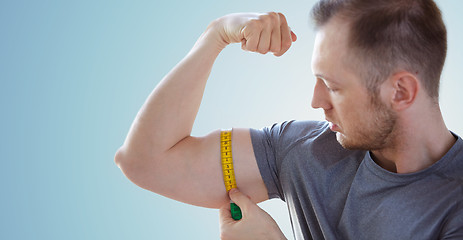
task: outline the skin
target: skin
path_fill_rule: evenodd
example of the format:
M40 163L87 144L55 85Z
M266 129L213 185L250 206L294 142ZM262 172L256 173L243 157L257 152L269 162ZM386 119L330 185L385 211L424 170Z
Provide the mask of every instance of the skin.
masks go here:
M231 14L213 21L201 36L188 54L154 89L138 113L123 144L115 155L115 162L132 182L143 188L179 201L203 207L220 208L221 239L285 239L274 220L255 204L268 199L267 191L257 166L251 142L249 129L233 129L232 147L238 191L227 194L223 184L220 162L219 129L203 137L190 136L193 124L200 105L206 83L215 59L226 46L233 43L241 43L243 50L265 54L270 52L277 56L283 55L297 38L291 31L283 14L277 13L261 14ZM392 172L407 173L419 171L433 164L447 152L456 140L445 126L438 105L423 91L418 77L398 68L380 87L379 95L373 98L362 84L360 77L348 63L347 30L346 23L335 17L317 32L312 64L312 68L316 79L312 108L323 108L328 121L333 122L332 130L337 132L337 139L345 148L371 150L375 161L384 168ZM243 209L243 219L239 221L231 220L229 212L230 197Z

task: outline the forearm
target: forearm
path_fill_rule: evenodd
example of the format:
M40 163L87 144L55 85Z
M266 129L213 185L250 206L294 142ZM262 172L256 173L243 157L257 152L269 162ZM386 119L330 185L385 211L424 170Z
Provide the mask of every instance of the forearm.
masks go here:
M190 135L202 98L204 90L214 62L220 52L227 44L220 38L220 34L214 28L214 23L212 23L198 40L192 49L182 61L177 64L155 88L149 96L137 115L129 131L128 135L122 148L125 153L137 158L150 158L162 154L181 140Z

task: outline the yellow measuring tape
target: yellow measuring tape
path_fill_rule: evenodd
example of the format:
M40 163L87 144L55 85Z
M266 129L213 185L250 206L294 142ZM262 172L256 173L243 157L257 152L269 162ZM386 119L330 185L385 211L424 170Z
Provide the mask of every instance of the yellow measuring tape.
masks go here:
M231 140L231 136L232 130L225 130L221 132L221 137L220 141L221 149L221 161L222 165L223 177L224 182L227 193L231 188L237 188L234 171L233 164L232 151ZM232 218L235 220L239 220L243 217L240 208L236 204L231 201L230 204Z

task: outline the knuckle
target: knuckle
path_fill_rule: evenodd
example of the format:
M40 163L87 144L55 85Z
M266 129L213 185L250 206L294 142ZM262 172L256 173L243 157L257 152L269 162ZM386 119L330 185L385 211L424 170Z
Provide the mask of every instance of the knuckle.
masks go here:
M269 24L271 21L271 19L268 13L266 14L264 14L259 17L260 21L265 24Z
M275 12L269 12L268 15L270 20L274 23L278 23L279 19L279 15Z
M285 49L289 49L291 47L292 43L291 41L286 41L282 43L282 48Z
M268 50L260 49L256 52L263 54L269 53L268 52Z
M256 51L262 54L266 54L269 50L269 46L263 46L259 45Z
M277 54L281 56L282 55L287 52L289 48L281 48L279 52Z
M271 48L271 52L276 53L276 52L280 52L281 50L281 48L277 46L272 46Z
M257 51L257 47L255 46L246 46L246 50L253 52L256 52Z

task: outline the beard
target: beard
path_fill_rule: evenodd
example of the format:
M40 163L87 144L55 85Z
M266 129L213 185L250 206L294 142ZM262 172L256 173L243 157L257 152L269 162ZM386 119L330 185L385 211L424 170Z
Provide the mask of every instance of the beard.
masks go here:
M373 96L369 107L365 111L366 114L364 119L359 119L356 125L351 126L352 130L348 136L343 133L337 132L336 135L337 140L345 149L354 150L378 150L387 147L391 147L394 143L397 118L396 114L390 109L377 97Z

